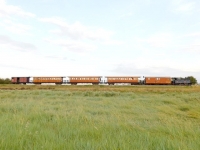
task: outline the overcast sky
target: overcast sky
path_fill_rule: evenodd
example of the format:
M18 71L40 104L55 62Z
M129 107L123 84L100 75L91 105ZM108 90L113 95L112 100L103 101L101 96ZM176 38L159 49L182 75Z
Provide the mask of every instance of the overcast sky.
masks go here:
M125 0L103 0L99 1L89 0L36 0L32 1L18 0L0 0L0 77L23 76L61 76L84 75L96 75L105 76L109 75L158 76L181 76L183 77L192 75L200 81L200 0Z

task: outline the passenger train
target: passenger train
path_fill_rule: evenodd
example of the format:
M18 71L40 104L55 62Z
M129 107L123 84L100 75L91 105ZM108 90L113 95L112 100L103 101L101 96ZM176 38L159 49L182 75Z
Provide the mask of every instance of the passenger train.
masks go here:
M185 78L179 77L150 77L150 76L144 77L143 75L142 80L140 76L61 76L53 77L55 76L49 77L37 77L33 76L35 77L12 77L11 80L13 84L42 84L47 83L64 84L62 85L69 84L74 85L81 84L85 84L100 85L98 84L105 85L125 84L134 85L191 85L191 82L189 77L183 77Z

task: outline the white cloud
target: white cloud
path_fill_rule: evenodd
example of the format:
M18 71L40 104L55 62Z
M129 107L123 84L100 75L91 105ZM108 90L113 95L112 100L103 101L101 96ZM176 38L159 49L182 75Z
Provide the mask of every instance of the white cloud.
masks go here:
M106 40L110 39L113 34L113 32L104 30L105 29L99 28L87 27L83 25L79 22L75 22L74 24L68 24L68 23L64 21L64 19L58 17L55 17L51 18L41 18L40 21L50 23L58 26L59 28L60 29L53 30L50 32L60 35L64 35L69 37L73 39L82 39L99 40Z
M174 12L181 13L192 13L196 8L195 7L196 3L191 1L183 0L172 0L173 10Z
M200 42L196 43L197 42L191 43L191 45L188 45L182 46L182 49L181 47L179 51L184 52L191 53L195 53L193 52L197 53L200 53Z
M169 45L170 45L173 40L173 35L169 33L158 33L160 34L155 34L147 38L141 39L137 39L137 41L142 43L146 43L153 47L159 48L163 48L168 46Z
M16 23L11 20L5 19L7 20L4 20L1 24L0 22L0 26L4 27L7 31L18 34L22 35L20 34L27 34L27 32L32 28L30 26L19 23Z
M147 40L148 43L152 46L156 47L160 47L161 48L166 46L169 45L172 40L172 36L169 34L158 34L160 35L155 35L151 37L148 39Z
M133 16L133 13L131 12L127 13L126 13L119 16L120 19L128 17Z
M3 51L3 49L8 49L6 48L11 49L12 49L20 51L33 51L37 49L35 45L29 43L21 42L13 40L7 36L0 35L0 45Z
M185 12L192 11L194 9L195 3L191 2L188 3L179 5L176 9L176 11L181 12Z
M106 40L108 41L104 41L103 44L108 45L123 45L125 43L123 41L113 40Z
M64 50L66 50L74 52L80 52L91 51L96 49L97 48L93 45L78 41L70 40L59 39L57 40L49 39L45 39L45 41L50 43L53 44L61 46Z
M193 65L194 62L188 62L188 63L183 65L182 62L176 61L177 60L163 59L161 60L149 58L150 57L140 57L140 58L133 60L122 60L114 65L113 70L111 70L114 74L118 73L120 75L130 75L149 76L169 76L173 77L175 76L179 77L181 76L183 77L192 75L200 79L200 70L198 66L199 65ZM200 61L196 62L196 63L200 64Z
M0 17L9 17L11 15L15 15L23 17L35 17L35 14L28 12L27 12L23 10L18 6L11 5L7 5L5 0L0 0Z
M186 34L185 37L200 37L200 32L192 32L194 33Z

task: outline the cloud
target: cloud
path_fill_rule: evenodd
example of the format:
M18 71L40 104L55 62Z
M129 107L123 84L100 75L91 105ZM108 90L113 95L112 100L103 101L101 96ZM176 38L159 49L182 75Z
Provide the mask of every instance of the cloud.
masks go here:
M172 40L172 36L169 34L157 34L159 35L155 35L147 39L147 44L148 42L151 46L155 47L157 47L161 48L166 46L169 45Z
M179 49L181 50L178 51L184 52L188 52L186 53L190 52L195 53L193 52L198 53L200 53L200 41L197 45L197 42L196 44L194 43L190 45L186 45Z
M114 69L109 70L114 73L112 74L125 75L129 75L148 76L161 76L180 77L193 76L199 79L198 80L199 82L200 78L200 69L196 66L190 64L184 66L180 63L172 62L174 61L164 60L163 62L151 60L152 59L148 59L144 58L146 59L139 59L135 61L129 62L120 63L116 64L115 65Z
M35 14L28 12L27 12L23 10L18 6L11 5L7 5L5 0L0 0L0 17L9 17L11 15L15 15L23 17L35 17Z
M81 39L98 40L106 40L110 39L113 34L113 32L104 30L105 29L99 28L87 27L83 25L79 22L75 22L74 24L68 24L68 23L64 21L64 19L56 17L52 17L54 18L43 18L39 19L40 21L50 23L55 25L59 27L59 29L53 30L50 32L52 33L63 36L67 36L71 38L72 39Z
M186 34L185 37L200 37L200 32L193 32L195 33Z
M159 33L157 34L151 35L150 37L142 39L137 39L138 42L145 43L153 47L159 48L163 48L166 47L172 43L173 39L173 35L168 33Z
M14 50L23 51L33 51L37 49L35 45L29 43L21 42L13 40L7 36L0 35L0 45L5 48L16 49Z
M46 42L57 45L61 46L64 50L66 50L74 52L79 52L77 53L81 52L92 51L96 49L96 47L94 45L85 43L83 42L72 40L67 40L61 39L55 40L49 39L45 39Z
M194 2L189 1L189 2L186 0L172 0L173 11L177 13L192 13L196 8L195 7L196 3Z
M18 34L22 35L20 34L27 34L27 32L32 28L30 26L19 23L16 23L11 20L7 20L9 19L5 20L1 23L0 22L0 26L4 27L7 31Z
M127 13L126 13L119 16L120 19L129 17L133 16L133 13L131 12Z

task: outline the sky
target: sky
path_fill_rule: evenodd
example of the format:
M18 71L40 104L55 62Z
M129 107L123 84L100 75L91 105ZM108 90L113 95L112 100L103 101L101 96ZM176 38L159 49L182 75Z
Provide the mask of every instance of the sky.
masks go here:
M95 1L93 0L36 0L32 1L16 0L0 0L0 78L9 78L13 76L69 76L78 75L82 76L86 75L111 76L162 76L179 77L194 76L200 83L200 0L108 0Z

